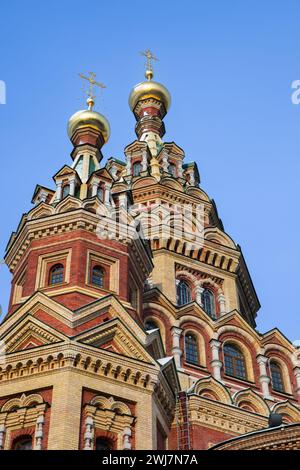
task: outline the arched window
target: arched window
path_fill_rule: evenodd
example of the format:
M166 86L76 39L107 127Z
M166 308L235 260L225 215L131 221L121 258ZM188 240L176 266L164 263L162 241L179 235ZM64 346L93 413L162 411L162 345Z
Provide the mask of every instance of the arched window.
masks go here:
M142 166L140 162L137 162L133 164L133 176L139 176L142 170Z
M147 331L159 328L153 320L150 319L145 322L145 330Z
M91 283L99 287L103 287L104 279L104 271L102 267L97 265L92 268L91 277Z
M29 436L22 436L16 440L15 441L13 444L12 449L15 450L32 450L32 438Z
M224 349L224 356L225 374L241 379L247 379L245 363L244 357L238 347L232 344L225 344Z
M111 450L111 444L109 440L104 438L99 437L99 438L96 439L95 449L97 450L104 451Z
M198 342L196 337L195 335L191 333L187 333L185 336L185 356L186 362L193 364L198 364L199 362L198 346Z
M202 293L202 305L204 310L212 319L216 319L216 314L215 303L214 294L208 289L204 289L204 291Z
M284 384L282 375L282 371L280 365L276 362L271 360L270 365L270 369L272 381L272 387L274 391L283 392L284 392Z
M62 264L56 264L50 269L49 276L49 285L54 285L62 283L64 280L64 268Z
M191 302L191 290L189 286L186 282L181 280L181 281L178 282L177 287L177 303L179 306L184 305L190 302Z
M174 178L176 175L176 166L172 163L170 163L168 167L168 171Z
M102 202L104 199L104 192L102 188L103 187L98 187L97 192L97 196Z
M63 186L62 195L63 200L65 198L69 195L70 191L70 186L71 185L67 184Z

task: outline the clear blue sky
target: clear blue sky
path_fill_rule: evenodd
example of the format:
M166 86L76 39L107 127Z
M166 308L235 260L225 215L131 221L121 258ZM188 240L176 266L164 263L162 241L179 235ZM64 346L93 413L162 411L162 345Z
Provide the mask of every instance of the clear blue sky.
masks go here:
M300 78L300 1L218 0L116 1L32 1L2 0L0 15L0 78L7 84L7 105L0 105L1 210L0 256L2 257L11 231L15 230L22 214L31 208L31 198L36 183L53 186L52 175L65 163L70 163L71 145L65 132L68 117L83 106L84 96L78 73L94 70L107 87L97 107L110 121L112 132L110 141L103 149L105 159L111 156L123 159L123 148L134 139L134 119L128 107L127 100L131 87L143 78L143 58L137 53L149 47L159 56L155 78L165 84L172 94L172 106L165 120L167 131L165 140L174 141L186 151L186 161L195 160L199 166L203 189L215 200L226 230L242 248L262 306L258 316L258 329L263 332L276 326L292 340L300 340L299 309L299 206L300 107L291 103L291 82ZM5 312L10 289L10 275L5 265L0 265L0 302Z

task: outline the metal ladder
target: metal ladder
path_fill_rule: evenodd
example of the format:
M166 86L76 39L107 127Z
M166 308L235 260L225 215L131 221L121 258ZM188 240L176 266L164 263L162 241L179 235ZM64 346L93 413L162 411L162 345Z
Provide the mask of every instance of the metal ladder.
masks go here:
M177 450L191 450L190 433L190 425L188 411L188 400L186 392L179 392L176 397L176 417L177 439Z

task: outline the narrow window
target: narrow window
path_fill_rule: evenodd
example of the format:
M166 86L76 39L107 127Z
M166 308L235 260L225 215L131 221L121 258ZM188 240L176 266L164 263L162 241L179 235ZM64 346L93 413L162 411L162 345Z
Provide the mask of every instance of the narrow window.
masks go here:
M189 333L185 335L185 354L186 362L193 364L197 364L199 363L198 350L198 344L197 339L194 334Z
M270 367L272 382L272 387L274 391L283 392L284 392L284 386L283 381L282 372L281 368L277 362L273 361L270 362Z
M241 379L247 379L246 372L245 362L244 357L239 348L232 344L226 344L224 347L224 356L225 374Z
M100 266L95 266L92 268L91 279L91 283L99 287L103 287L104 281L104 271L102 267Z
M175 165L171 163L170 165L169 163L168 171L174 178L176 175L176 167Z
M67 184L63 186L62 197L63 199L67 197L70 193L70 186L71 185Z
M62 283L64 280L64 268L62 264L56 264L50 269L49 278L49 285L54 285Z
M139 176L142 170L142 167L140 162L137 162L133 164L133 176Z
M191 302L191 292L190 288L186 282L184 281L179 281L178 285L177 286L177 304L180 306L184 305L190 302Z
M104 197L104 192L102 188L100 187L98 187L97 192L97 196L103 203Z
M206 289L204 289L204 291L202 293L202 305L204 310L212 319L216 319L216 315L215 304L214 295L210 290Z

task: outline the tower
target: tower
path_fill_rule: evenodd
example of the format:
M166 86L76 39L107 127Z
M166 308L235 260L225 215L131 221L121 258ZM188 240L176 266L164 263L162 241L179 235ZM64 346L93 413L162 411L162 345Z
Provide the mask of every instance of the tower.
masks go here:
M23 218L8 242L5 260L12 274L12 287L8 312L0 328L0 449L32 448L37 449L205 449L226 439L266 427L270 411L281 413L286 423L299 421L300 365L299 351L275 328L263 335L256 330L255 318L260 305L240 247L225 231L214 202L201 188L199 172L195 162L184 163L184 152L175 142L164 142L165 127L163 120L171 105L171 97L165 86L153 80L152 53L146 50L146 80L134 87L130 94L129 104L134 116L137 139L125 147L125 161L111 157L103 164L102 148L110 137L109 124L105 117L94 110L93 85L102 86L91 72L86 78L90 85L86 109L76 112L68 122L68 134L73 146L70 165L64 165L54 176L54 189L36 186L32 200L34 206Z

